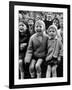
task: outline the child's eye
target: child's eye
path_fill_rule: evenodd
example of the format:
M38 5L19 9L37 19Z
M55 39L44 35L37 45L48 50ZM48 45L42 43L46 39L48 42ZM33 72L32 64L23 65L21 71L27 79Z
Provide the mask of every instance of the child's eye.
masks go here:
M21 26L23 25L18 25Z
M37 28L39 27L37 26L36 26Z
M49 32L51 32L50 30Z
M25 26L23 25L18 25L21 26Z
M23 24L22 26L24 26Z
M52 31L53 33L55 32L53 31Z

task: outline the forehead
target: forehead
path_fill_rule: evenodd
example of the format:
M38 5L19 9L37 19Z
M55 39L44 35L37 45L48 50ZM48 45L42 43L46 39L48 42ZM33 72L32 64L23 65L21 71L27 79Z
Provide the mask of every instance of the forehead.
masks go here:
M19 25L24 25L24 23L22 22L20 22Z
M56 31L56 28L52 27L51 28L50 26L49 31Z
M20 22L19 25L27 26L23 23L23 22Z
M36 22L36 26L41 26L44 25L40 22Z

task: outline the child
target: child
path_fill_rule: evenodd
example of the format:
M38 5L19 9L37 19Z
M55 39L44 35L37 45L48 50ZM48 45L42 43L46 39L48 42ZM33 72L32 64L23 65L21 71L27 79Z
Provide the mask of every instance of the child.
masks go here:
M51 73L52 73L52 77L57 77L57 70L56 72L57 68L58 61L60 61L60 57L62 56L61 50L62 52L62 45L61 41L57 38L56 37L57 33L57 29L55 25L51 25L48 29L47 32L49 36L48 43L48 51L46 59L47 65L47 69L46 76L47 78L51 77Z
M49 15L45 15L45 21L44 19L46 29L46 31L51 24L52 26L52 14L50 13Z
M35 34L31 36L28 47L25 59L25 63L30 63L29 71L30 71L31 78L34 78L35 76L35 68L37 73L37 78L41 78L41 68L42 62L43 62L45 58L47 48L46 50L47 45L46 47L47 43L46 45L47 41L48 38L47 37L43 35L43 31L45 30L45 25L43 21L41 20L37 20L39 21L36 21L35 25L35 29L36 33Z
M45 32L44 30L44 34L47 36L48 36L47 31L48 27L51 25L52 25L52 19L53 21L52 14L53 13L47 13L49 14L45 15L45 21L44 19L46 30Z
M34 20L30 18L28 21L29 31L30 35L33 35L35 33L34 28Z
M23 61L27 47L28 39L29 38L28 35L27 27L23 22L19 22L19 68L21 79L25 78L24 77L24 66L23 68L24 64L23 66Z
M57 37L61 40L62 40L61 33L60 22L58 18L54 18L53 21L53 26L54 24L57 28Z

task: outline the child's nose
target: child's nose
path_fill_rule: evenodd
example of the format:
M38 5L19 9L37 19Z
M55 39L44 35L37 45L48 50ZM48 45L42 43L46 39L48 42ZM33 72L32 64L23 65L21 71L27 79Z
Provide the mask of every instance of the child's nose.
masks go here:
M53 32L50 33L53 34Z
M19 26L22 28L24 26Z
M40 27L37 28L40 29Z

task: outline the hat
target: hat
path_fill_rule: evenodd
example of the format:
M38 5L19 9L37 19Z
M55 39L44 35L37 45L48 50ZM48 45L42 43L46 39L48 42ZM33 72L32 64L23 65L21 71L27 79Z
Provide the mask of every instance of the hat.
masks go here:
M49 28L54 28L56 31L57 33L57 27L54 25L50 25L48 29L47 28L47 32L51 29Z

